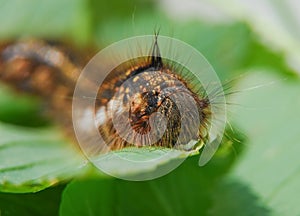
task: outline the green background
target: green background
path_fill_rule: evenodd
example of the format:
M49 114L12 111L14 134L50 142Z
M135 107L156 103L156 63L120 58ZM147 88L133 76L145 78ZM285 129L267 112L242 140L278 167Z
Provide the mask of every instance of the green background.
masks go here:
M1 41L24 37L33 37L66 41L81 49L90 45L100 49L118 40L135 35L151 34L159 27L161 35L171 36L185 41L200 51L212 65L222 81L234 80L231 88L238 93L228 96L228 115L230 123L223 142L213 159L204 167L198 167L198 155L189 157L179 168L167 175L158 179L142 182L131 182L112 178L99 173L68 143L57 128L39 115L39 101L29 96L19 95L1 85L0 92L0 215L165 215L300 215L300 187L299 132L300 114L300 81L298 72L290 68L286 62L285 53L262 41L254 26L246 20L235 19L230 22L213 23L194 18L183 19L179 16L171 17L154 1L139 1L55 0L51 1L27 0L0 0L0 37ZM270 32L271 37L276 37L276 32Z

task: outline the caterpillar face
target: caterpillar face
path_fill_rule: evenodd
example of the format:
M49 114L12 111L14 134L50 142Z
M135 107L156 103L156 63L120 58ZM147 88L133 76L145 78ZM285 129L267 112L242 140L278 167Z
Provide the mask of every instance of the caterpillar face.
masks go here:
M157 64L153 63L153 56L149 56L148 59L137 60L143 62L141 66L137 65L133 68L128 69L122 81L108 78L103 82L103 86L107 86L114 87L110 89L104 88L100 88L97 96L100 100L96 107L96 115L100 112L97 116L105 115L107 120L98 122L97 126L107 145L112 149L117 149L133 145L136 146L159 146L172 148L174 147L178 148L183 146L192 140L203 141L206 137L210 117L209 112L209 100L206 98L201 98L188 87L186 82L179 76L174 73L172 66L163 63L162 58ZM180 100L184 105L180 110L176 101ZM122 64L110 74L118 73L117 71L123 67ZM185 117L186 123L182 125L180 121ZM190 99L195 102L194 107L190 105ZM185 136L179 139L180 132ZM109 94L111 98L102 99ZM182 148L189 151L191 147ZM199 127L199 122L201 122L202 127ZM115 124L112 119L116 119ZM118 126L115 129L114 125Z

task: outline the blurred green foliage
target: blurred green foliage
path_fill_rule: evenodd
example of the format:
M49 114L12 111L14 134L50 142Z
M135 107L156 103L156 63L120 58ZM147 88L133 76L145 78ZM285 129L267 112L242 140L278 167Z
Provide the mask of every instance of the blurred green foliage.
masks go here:
M73 41L76 46L96 45L100 48L118 40L131 36L143 34L152 34L154 30L160 29L160 34L178 38L190 44L200 51L211 63L223 81L241 77L234 82L237 89L246 89L262 85L257 91L242 91L235 97L229 98L244 108L228 107L235 130L227 129L228 137L210 163L204 167L197 167L198 156L191 157L173 172L159 179L143 182L131 182L100 176L92 172L80 171L85 165L84 160L68 147L68 141L62 140L57 130L39 127L48 124L39 114L38 101L30 97L17 96L0 88L0 120L12 125L0 124L0 190L17 193L36 192L59 182L61 185L33 194L0 194L0 215L56 215L59 211L61 215L294 215L299 214L300 210L297 205L299 188L298 184L300 165L298 157L299 147L298 143L299 119L299 79L292 70L287 67L281 53L277 53L260 43L250 27L244 23L218 24L205 23L197 20L186 21L169 19L163 10L159 10L155 1L137 1L58 0L52 1L24 0L0 0L0 36L1 40L12 39L21 36ZM69 183L65 180L74 176L77 172L85 176ZM247 139L238 132L236 127L246 135ZM48 155L43 162L43 155ZM262 73L255 73L258 69ZM16 127L20 125L27 127Z

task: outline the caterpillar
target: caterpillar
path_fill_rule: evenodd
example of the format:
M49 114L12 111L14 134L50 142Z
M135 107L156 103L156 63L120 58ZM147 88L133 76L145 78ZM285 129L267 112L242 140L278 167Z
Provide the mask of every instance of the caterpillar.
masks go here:
M76 140L72 125L72 100L89 100L89 91L96 91L96 95L94 107L79 107L80 118L79 123L84 134L89 134L89 124L95 124L97 131L102 137L108 150L117 150L132 146L138 147L149 146L155 146L180 149L186 151L196 149L206 144L211 137L210 131L214 120L212 104L219 104L214 100L221 95L221 88L212 88L208 92L202 84L194 82L197 77L183 66L161 55L157 33L153 37L152 47L148 50L148 54L132 58L119 64L111 70L107 76L102 70L95 70L92 75L79 85L77 83L82 70L89 59L84 58L84 53L77 53L69 50L63 45L41 40L27 40L10 43L1 43L0 48L0 80L5 83L20 91L37 96L47 103L47 111L57 124L61 125L70 136ZM75 88L79 89L84 97L74 98L74 92ZM93 80L103 76L103 81L100 86ZM93 115L95 122L86 121L86 115ZM92 148L101 151L102 147ZM206 83L210 87L214 83ZM110 65L109 61L104 63Z

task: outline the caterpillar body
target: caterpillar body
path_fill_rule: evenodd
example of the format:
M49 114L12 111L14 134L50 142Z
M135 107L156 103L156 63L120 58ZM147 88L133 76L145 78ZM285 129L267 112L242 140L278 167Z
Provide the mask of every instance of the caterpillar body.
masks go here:
M135 58L120 64L116 67L105 77L100 88L92 79L87 80L84 85L79 85L83 92L87 92L93 89L98 89L94 107L82 107L82 123L82 127L88 133L90 122L85 120L85 114L92 114L95 118L95 126L110 150L116 150L131 146L141 147L146 146L156 146L181 149L187 151L195 149L205 144L210 137L209 132L211 125L212 114L210 93L203 90L203 86L196 87L191 81L194 77L189 75L188 72L182 73L182 69L172 62L161 56L160 50L157 40L158 36L154 35L153 44L148 55ZM82 70L87 61L82 53L71 52L63 46L40 40L26 40L9 43L3 43L0 47L0 80L20 91L38 96L47 103L47 109L54 121L63 126L68 133L75 138L72 126L72 99L75 86ZM102 71L97 71L92 75L96 77L105 76ZM190 106L190 100L194 101L194 106ZM181 104L176 104L178 99ZM189 145L192 140L193 144Z

